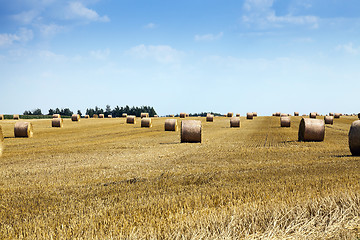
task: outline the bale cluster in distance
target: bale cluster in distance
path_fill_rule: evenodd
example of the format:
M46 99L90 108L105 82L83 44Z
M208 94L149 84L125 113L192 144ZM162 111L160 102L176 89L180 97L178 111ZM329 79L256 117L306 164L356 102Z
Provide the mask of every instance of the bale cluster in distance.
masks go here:
M285 113L281 113L280 116L281 117L285 117L289 115Z
M73 114L71 118L73 122L74 121L80 121L80 115L78 114Z
M324 120L325 124L328 124L333 125L333 123L334 117L332 116L324 116Z
M99 114L98 117L100 118L104 118L104 114Z
M290 127L291 123L290 117L286 116L282 116L284 117L280 117L280 123L281 127Z
M299 112L294 112L294 116L299 116Z
M18 114L14 114L13 117L14 120L19 120L20 118Z
M312 118L316 119L317 113L315 112L311 112L309 115L310 118Z
M275 116L280 117L281 115L281 113L280 112L276 112L275 115Z
M240 117L240 114L238 113L237 112L236 117Z
M253 117L257 117L257 112L253 112Z
M186 118L187 114L185 113L180 113L180 118Z
M88 115L83 116L87 119L91 117Z
M178 129L177 120L175 119L166 119L165 121L164 128L165 126L165 131L177 131Z
M3 143L4 139L2 131L2 127L0 125L0 158L2 156L4 145Z
M61 115L59 114L53 114L53 116L51 117L56 118L61 118Z
M148 118L149 117L149 113L141 113L141 118Z
M300 122L298 136L298 140L301 141L322 141L324 140L325 132L325 125L323 120L318 119L302 118Z
M350 128L349 135L348 134L349 146L350 150L353 156L360 156L360 120L357 120L353 122Z
M132 115L130 115L126 117L126 123L129 124L136 124L136 117Z
M0 114L0 120L4 120L4 115L2 114Z
M330 116L334 116L334 113L330 112L329 115Z
M334 116L334 118L340 118L341 114L339 113L335 113Z
M111 118L112 118L112 115L109 115L106 117Z
M147 128L151 128L152 126L152 122L151 118L145 117L141 119L141 127L144 128L142 127Z
M227 115L227 117L233 117L233 113L232 112L228 112Z
M127 113L123 113L122 116L124 118L128 117L127 116Z
M214 117L215 116L211 114L207 114L206 118L206 122L213 122Z
M253 119L254 115L253 117L253 113L248 112L247 115L246 119Z
M170 114L172 115L169 115L169 117L174 117L174 114Z
M230 127L233 128L239 128L241 126L240 119L239 117L234 117L230 118Z
M31 138L33 135L33 130L32 123L28 122L16 122L14 128L14 136L17 137L24 137Z
M52 121L52 127L57 127L62 128L63 126L63 119L61 118L53 118Z
M201 121L197 120L183 120L181 123L181 141L182 143L186 142L195 143L201 143L201 136L202 132L201 125Z

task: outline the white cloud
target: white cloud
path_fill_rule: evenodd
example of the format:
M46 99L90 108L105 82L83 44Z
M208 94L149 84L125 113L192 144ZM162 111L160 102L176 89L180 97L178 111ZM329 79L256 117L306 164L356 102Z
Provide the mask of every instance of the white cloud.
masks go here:
M110 50L108 49L104 49L106 50L98 50L92 51L91 50L90 55L93 57L100 60L105 60L110 54Z
M181 57L184 55L182 52L175 49L167 45L161 45L153 46L151 45L147 46L143 44L136 46L127 51L127 55L128 54L133 57L141 59L153 59L161 63L172 63L180 61Z
M38 12L34 10L29 10L31 11L24 11L18 14L13 15L12 18L17 21L23 24L28 24L32 23L34 19L38 16Z
M344 51L346 53L353 55L358 55L360 52L360 47L355 47L354 48L353 43L349 42L351 43L340 45L339 44L336 48L336 50L340 51Z
M38 52L39 57L40 57L47 60L54 61L60 61L68 59L66 57L66 56L59 54L57 54L48 50L42 50Z
M25 28L20 28L18 32L15 34L7 34L9 33L0 34L0 47L3 46L9 46L13 44L15 42L25 42L29 41L33 39L33 34L32 30Z
M195 41L211 41L216 40L222 38L223 34L223 32L220 32L220 33L216 35L212 34L199 35L195 35Z
M153 29L157 27L157 25L153 23L149 23L145 25L144 28L149 29Z
M39 24L37 25L36 25L39 29L42 35L46 37L50 37L64 30L65 28L66 27L55 24Z
M274 0L246 0L243 7L245 13L242 17L242 21L247 24L254 24L259 26L263 28L266 27L281 27L286 24L299 25L308 25L313 28L317 28L319 20L317 16L295 16L290 13L286 15L282 16L277 16L275 12L272 8Z
M97 12L84 6L81 2L70 2L68 8L67 16L65 16L69 19L83 19L91 21L108 22L111 20L106 15L101 17Z

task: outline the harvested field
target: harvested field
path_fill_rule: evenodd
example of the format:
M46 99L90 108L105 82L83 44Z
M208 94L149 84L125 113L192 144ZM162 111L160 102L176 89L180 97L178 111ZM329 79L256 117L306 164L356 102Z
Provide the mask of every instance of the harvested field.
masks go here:
M126 124L126 118L94 119L76 122L64 118L64 128L51 128L51 119L41 120L26 120L33 124L34 138L14 138L14 120L1 120L4 137L4 151L0 161L0 239L197 239L251 239L255 238L274 239L294 238L301 239L359 239L360 215L360 157L351 156L348 144L348 133L352 122L357 120L357 116L345 116L334 120L334 124L325 126L325 138L323 142L298 142L298 130L301 117L291 117L291 128L280 128L278 117L258 117L248 122L241 116L242 128L230 128L228 117L217 117L215 122L206 122L206 118L189 117L188 120L202 120L202 143L180 143L180 132L164 131L165 118L152 118L152 128L141 128L139 120L136 124Z

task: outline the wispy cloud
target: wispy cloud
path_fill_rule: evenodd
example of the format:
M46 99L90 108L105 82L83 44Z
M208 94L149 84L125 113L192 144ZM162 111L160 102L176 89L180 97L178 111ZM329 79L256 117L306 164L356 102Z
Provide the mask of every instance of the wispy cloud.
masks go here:
M172 63L180 61L181 57L185 54L184 53L175 49L170 46L166 45L159 45L155 46L151 45L147 46L143 44L131 48L126 53L135 58L144 59L153 59L161 63Z
M145 25L144 28L149 29L153 29L157 27L158 26L154 23L149 23Z
M13 15L12 18L16 21L26 25L32 23L35 18L38 17L39 12L33 9L32 10L26 11L24 11L20 13Z
M263 28L270 27L281 27L287 24L294 25L304 25L309 26L312 28L318 28L319 24L319 18L315 16L311 16L305 15L295 16L290 13L282 16L277 16L273 8L274 0L246 0L243 6L244 12L242 18L242 22L246 24L251 24L256 25Z
M94 10L90 9L86 7L80 2L70 2L68 8L68 12L66 13L66 17L69 19L82 19L90 21L109 22L110 20L108 16L104 15L105 16L101 16Z
M353 55L358 55L360 52L360 47L354 47L352 42L349 43L341 45L338 45L336 48L336 50L345 52L345 53Z
M66 27L64 26L58 25L53 23L51 24L36 24L42 36L43 35L45 37L49 37L53 36L62 31L66 29Z
M194 39L196 40L194 41L212 41L217 40L221 38L222 38L223 34L223 32L220 32L220 33L216 35L212 34L199 35L195 35Z
M25 42L29 41L33 39L33 31L29 29L25 28L20 28L18 32L15 34L3 33L5 34L0 34L0 47L9 46L16 42Z
M102 50L98 50L90 51L90 55L95 58L100 60L104 60L110 55L110 51L109 49L106 49Z

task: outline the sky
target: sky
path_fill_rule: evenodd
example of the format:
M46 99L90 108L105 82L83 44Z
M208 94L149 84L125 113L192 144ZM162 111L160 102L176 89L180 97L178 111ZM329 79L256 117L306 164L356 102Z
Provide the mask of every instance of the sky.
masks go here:
M360 86L360 1L356 0L185 0L179 1L155 0L0 0L0 90L2 98L0 102L0 113L13 114L40 108L45 115L52 108L69 108L75 112L80 109L84 114L87 108L111 106L153 106L159 115L202 112L237 113L244 114L255 111L260 115L269 115L275 112L292 113L296 110L302 114L313 111L324 114L329 112L356 113L360 112L358 97Z

